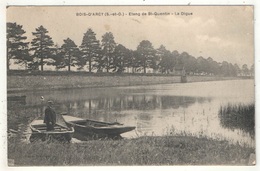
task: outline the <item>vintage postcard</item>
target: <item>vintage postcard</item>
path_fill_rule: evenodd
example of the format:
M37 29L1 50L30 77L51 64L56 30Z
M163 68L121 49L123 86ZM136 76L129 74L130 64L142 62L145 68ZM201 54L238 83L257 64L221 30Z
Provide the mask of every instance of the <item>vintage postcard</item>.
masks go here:
M255 114L255 102L254 25L254 6L246 5L234 6L167 6L8 6L6 10L6 30L7 110L7 154L9 166L130 166L223 165L236 165L251 166L256 164Z

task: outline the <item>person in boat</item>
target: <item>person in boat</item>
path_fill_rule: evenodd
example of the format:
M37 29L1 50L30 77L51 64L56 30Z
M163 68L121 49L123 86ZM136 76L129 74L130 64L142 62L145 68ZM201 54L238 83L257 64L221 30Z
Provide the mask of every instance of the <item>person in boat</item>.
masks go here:
M53 108L53 101L48 101L48 105L46 109L45 110L44 123L46 123L47 128L47 132L48 131L54 130L54 127L56 123L56 114Z

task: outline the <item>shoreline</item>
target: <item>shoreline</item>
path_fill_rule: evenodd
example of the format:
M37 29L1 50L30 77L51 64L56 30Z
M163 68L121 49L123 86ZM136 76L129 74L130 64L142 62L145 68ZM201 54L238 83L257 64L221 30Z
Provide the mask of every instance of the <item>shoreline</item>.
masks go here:
M170 84L181 83L181 79L180 76L165 76L157 75L159 76L149 75L104 75L100 76L92 75L70 75L66 76L62 75L24 75L20 76L16 75L11 75L7 77L7 93L19 93L29 91L59 90L70 89L78 89L93 88L116 87L138 86L145 85ZM248 79L250 78L232 77L206 76L187 76L187 83L200 82L220 81L231 80L239 80Z

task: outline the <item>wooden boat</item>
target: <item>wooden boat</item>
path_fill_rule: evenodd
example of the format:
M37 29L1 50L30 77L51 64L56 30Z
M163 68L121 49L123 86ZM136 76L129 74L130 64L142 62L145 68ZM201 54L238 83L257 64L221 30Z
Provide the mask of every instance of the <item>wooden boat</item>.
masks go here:
M46 129L46 125L41 119L37 119L31 122L33 123L30 124L30 128L32 132L30 139L31 143L32 142L36 140L43 140L41 141L50 140L66 141L68 142L70 141L74 132L74 128L72 127L69 128L65 126L58 124L56 124L53 131L47 131Z
M120 134L131 131L135 129L135 126L124 126L124 125L117 122L112 123L110 122L103 122L94 120L78 118L64 114L62 116L65 122L68 127L74 127L75 131L75 133L80 133L84 135L94 136L99 137L113 137L120 136Z

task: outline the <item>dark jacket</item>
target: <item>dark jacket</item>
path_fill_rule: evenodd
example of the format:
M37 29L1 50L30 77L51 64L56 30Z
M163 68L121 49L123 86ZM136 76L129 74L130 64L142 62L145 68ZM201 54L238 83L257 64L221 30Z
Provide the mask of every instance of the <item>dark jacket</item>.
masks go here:
M44 124L45 122L48 126L50 123L51 121L53 126L54 125L56 124L56 114L54 110L50 107L48 106L45 110Z

